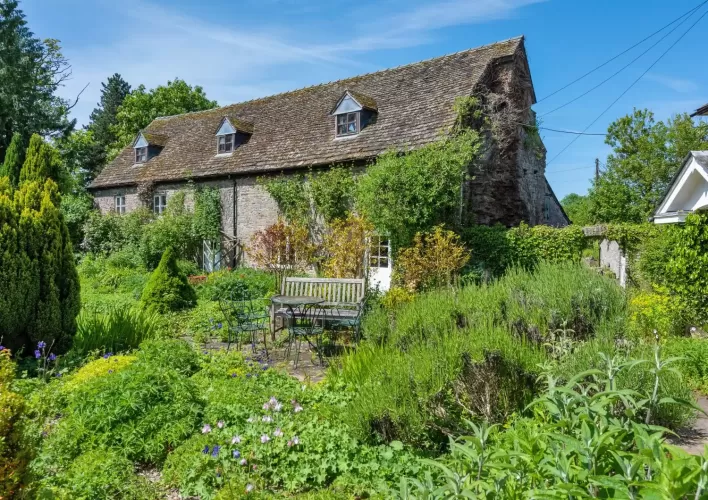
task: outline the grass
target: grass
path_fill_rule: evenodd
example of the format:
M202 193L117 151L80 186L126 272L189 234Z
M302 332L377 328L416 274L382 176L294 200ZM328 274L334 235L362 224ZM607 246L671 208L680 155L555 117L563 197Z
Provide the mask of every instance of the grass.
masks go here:
M119 308L115 307L103 312L96 310L83 310L77 318L77 332L73 339L73 349L81 354L86 354L92 351L96 351L116 353L136 348L145 340L156 338L159 334L161 328L164 323L160 315L136 307L128 308Z

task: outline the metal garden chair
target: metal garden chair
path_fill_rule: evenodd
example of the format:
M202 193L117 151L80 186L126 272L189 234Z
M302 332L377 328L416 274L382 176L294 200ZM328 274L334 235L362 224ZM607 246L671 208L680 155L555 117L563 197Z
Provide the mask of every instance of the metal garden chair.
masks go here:
M267 301L263 299L234 300L219 298L220 307L228 325L228 339L227 350L229 350L232 342L234 339L238 350L242 347L241 340L245 333L250 340L253 352L256 353L256 345L258 342L258 335L262 333L265 353L268 357L267 344L267 335L270 330L270 315Z
M321 342L324 331L324 309L318 304L304 304L296 309L289 320L288 329L288 345L286 349L286 359L289 359L293 344L296 344L296 351L295 368L299 363L299 356L303 339L309 344L312 349L316 350L321 366L323 362L321 350Z

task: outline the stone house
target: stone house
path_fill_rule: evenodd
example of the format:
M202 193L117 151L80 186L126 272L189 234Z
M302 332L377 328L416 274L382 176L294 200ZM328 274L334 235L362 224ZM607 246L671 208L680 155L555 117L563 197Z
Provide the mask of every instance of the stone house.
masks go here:
M470 166L470 180L461 187L464 222L512 225L522 222L563 226L569 222L545 177L545 149L535 128L523 125L536 122L531 106L536 102L523 36L454 54L210 110L154 119L96 178L90 188L101 211L128 212L142 205L161 213L170 195L187 184L215 186L221 191L223 235L247 244L253 234L277 221L278 206L258 183L259 177L295 173L342 163L360 170L385 151L395 150L403 152L429 144L454 127L458 118L454 106L459 97L479 96L494 132L488 133L481 165ZM389 259L381 259L382 265L391 266Z

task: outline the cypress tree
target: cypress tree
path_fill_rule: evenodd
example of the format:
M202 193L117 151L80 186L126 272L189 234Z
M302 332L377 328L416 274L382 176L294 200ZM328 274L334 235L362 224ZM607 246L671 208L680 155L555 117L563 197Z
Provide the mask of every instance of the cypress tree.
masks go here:
M24 163L20 172L20 183L31 181L39 181L43 183L47 178L59 182L59 165L57 157L52 147L48 144L37 134L32 134Z
M0 332L4 334L3 344L13 349L25 348L32 349L41 340L50 345L53 341L57 350L67 346L69 338L75 331L80 302L78 275L74 264L73 251L67 227L59 207L60 196L57 185L50 179L43 181L26 181L14 193L4 177L0 182L0 291Z
M179 269L175 252L170 246L163 254L158 266L151 275L143 291L141 299L143 306L161 313L183 309L194 306L197 298L194 290L187 280L187 276Z
M24 159L24 146L22 136L18 133L13 134L11 142L6 152L4 162L0 168L0 177L4 176L8 177L12 186L17 187L19 183L20 173Z

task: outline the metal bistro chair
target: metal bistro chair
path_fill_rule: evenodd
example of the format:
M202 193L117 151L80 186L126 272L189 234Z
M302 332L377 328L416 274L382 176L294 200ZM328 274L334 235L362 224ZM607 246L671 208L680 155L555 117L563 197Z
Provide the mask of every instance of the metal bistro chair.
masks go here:
M330 309L326 311L327 317L327 322L330 330L337 333L346 330L351 330L354 334L354 345L358 344L360 338L362 317L365 309L365 304L363 301L350 307L342 306Z
M263 299L232 300L221 298L219 301L221 310L224 315L229 328L227 350L229 350L232 342L232 335L236 342L237 348L240 352L242 346L241 341L244 334L247 334L250 339L252 350L255 354L258 340L258 334L262 332L265 353L268 357L267 344L267 335L270 330L270 316L267 302Z
M290 358L291 351L293 344L296 344L296 353L295 368L297 368L299 361L299 356L303 339L316 351L321 365L323 365L323 360L321 350L321 342L324 331L324 309L318 304L306 304L297 308L289 319L288 330L288 345L286 349L286 359ZM315 343L311 342L314 338Z

